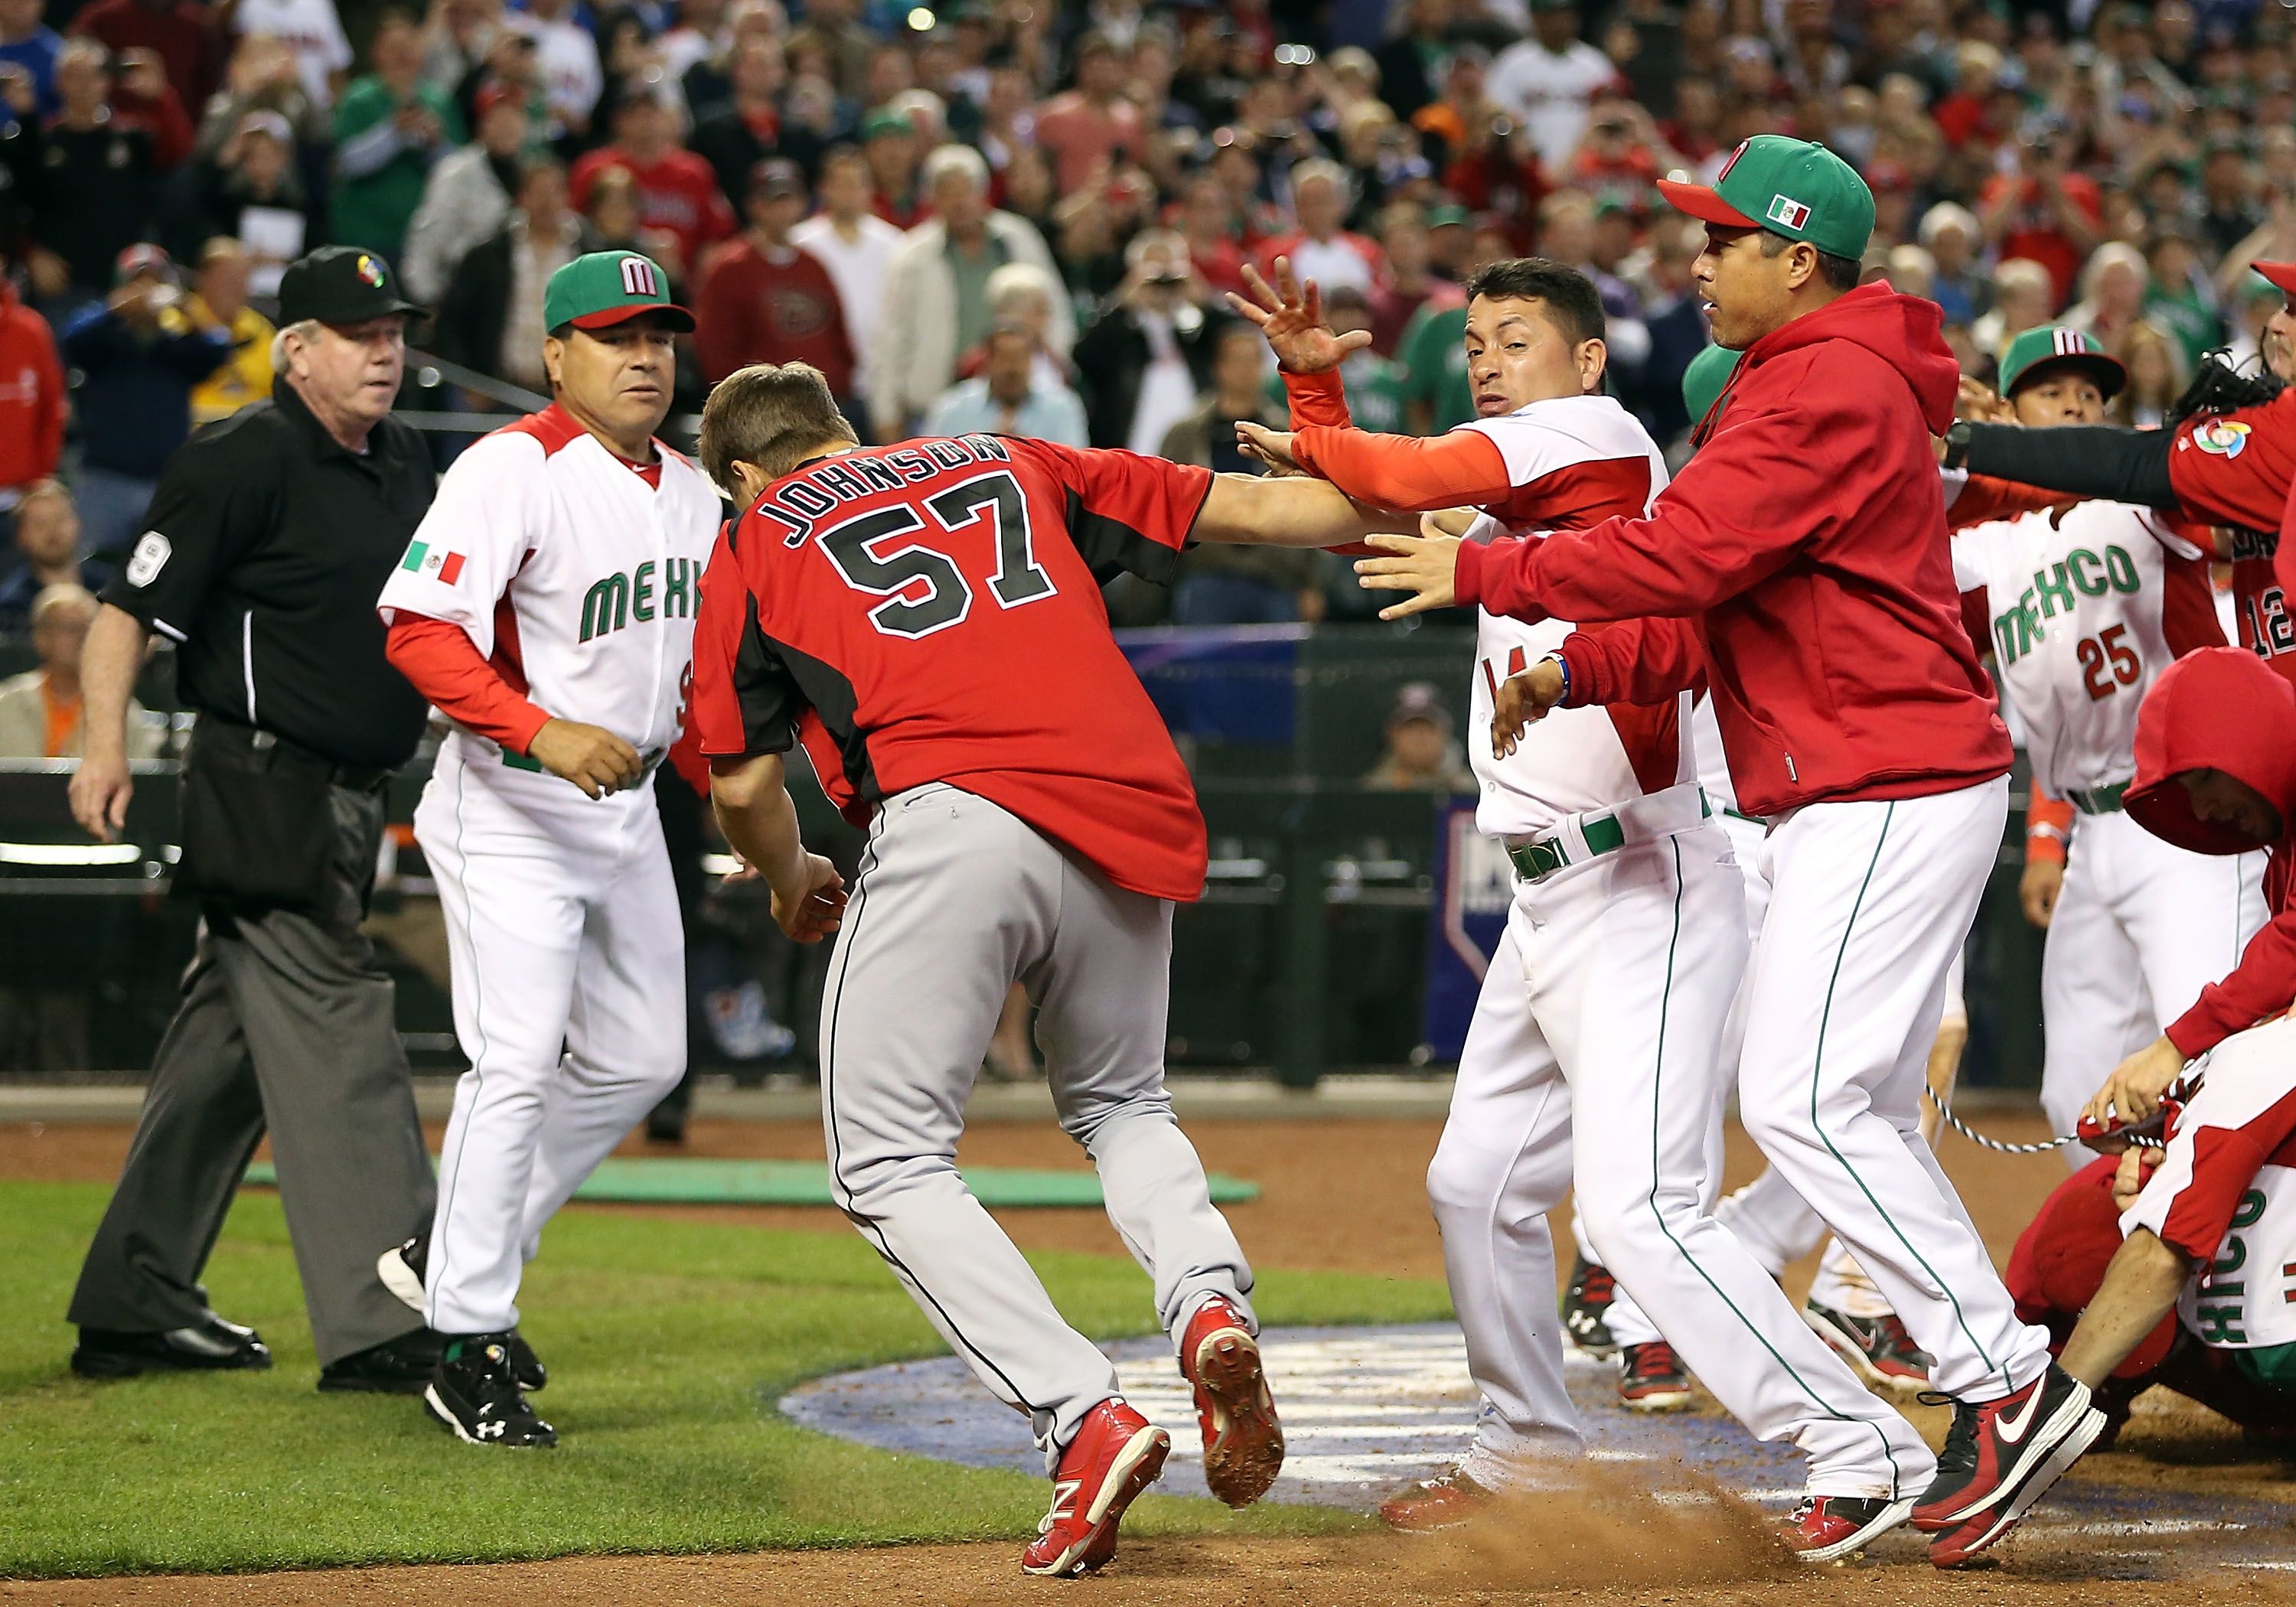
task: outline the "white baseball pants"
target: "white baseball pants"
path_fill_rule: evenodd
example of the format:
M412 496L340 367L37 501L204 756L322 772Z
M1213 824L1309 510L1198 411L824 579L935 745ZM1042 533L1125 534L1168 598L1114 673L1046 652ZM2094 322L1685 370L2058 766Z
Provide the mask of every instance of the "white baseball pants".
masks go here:
M1953 958L1964 943L2006 819L2006 778L1950 792L1911 799L1810 804L1775 822L1760 851L1773 898L1750 972L1747 1037L1740 1065L1741 1119L1788 1183L1832 1227L1935 1362L1934 1386L1964 1400L1991 1400L2029 1383L2047 1364L2046 1332L2021 1322L1972 1222L1918 1130L1922 1086Z
M1884 1496L1920 1488L1934 1463L1902 1416L1874 1398L1803 1322L1769 1275L1705 1209L1718 1111L1715 1049L1745 955L1740 884L1726 836L1710 822L1587 858L1518 888L1505 940L1489 970L1463 1057L1452 1111L1428 1177L1455 1302L1467 1337L1471 1371L1489 1405L1467 1464L1473 1476L1505 1482L1508 1464L1578 1446L1578 1422L1565 1393L1547 1213L1570 1187L1595 1250L1715 1395L1759 1439L1789 1438L1812 1459L1809 1487L1816 1494ZM1689 787L1688 822L1696 822L1696 790Z
M2261 889L2265 855L2204 856L2177 848L2152 835L2124 812L2078 816L2069 848L2064 882L2046 934L2041 974L2046 1044L2041 1102L2055 1133L2071 1133L2081 1110L2122 1059L2158 1038L2164 1025L2194 1004L2202 988L2233 971L2245 945L2269 916ZM2091 1158L2087 1150L2070 1145L2060 1152L2076 1170Z
M824 1126L837 1201L986 1388L1029 1417L1049 1473L1089 1410L1119 1392L1112 1364L1062 1318L1032 1268L960 1178L955 1158L967 1101L1010 987L1021 982L1038 1010L1036 1030L1062 1127L1092 1156L1119 1236L1152 1279L1160 1320L1177 1344L1194 1310L1211 1295L1226 1296L1250 1322L1250 1271L1231 1228L1211 1203L1201 1160L1177 1124L1163 1082L1173 906L1123 889L995 803L938 783L900 793L882 807L832 957L820 1033Z
M570 783L477 756L481 744L459 735L447 741L414 815L415 833L437 881L448 934L456 1035L472 1068L459 1079L440 1160L439 1196L426 1275L426 1322L444 1334L497 1332L518 1324L516 1297L524 1262L536 1255L543 1226L685 1071L686 1054L683 926L650 783L594 801Z

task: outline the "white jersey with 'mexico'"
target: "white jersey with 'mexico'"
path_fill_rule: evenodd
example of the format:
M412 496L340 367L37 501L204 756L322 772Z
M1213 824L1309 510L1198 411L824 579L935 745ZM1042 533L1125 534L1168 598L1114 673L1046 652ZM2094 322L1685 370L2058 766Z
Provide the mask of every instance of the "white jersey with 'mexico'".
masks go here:
M1499 760L1489 751L1488 733L1499 684L1558 648L1575 626L1553 619L1534 625L1479 610L1476 673L1472 695L1468 749L1480 791L1476 825L1489 835L1510 838L1534 834L1572 815L1608 808L1694 778L1685 695L1665 706L1560 709L1529 728L1513 756ZM1488 509L1468 534L1475 541L1513 537L1538 539L1556 524L1539 519L1539 508L1561 505L1596 511L1578 521L1644 514L1668 481L1661 454L1644 429L1611 397L1587 396L1536 402L1513 414L1460 426L1486 435L1501 449L1513 489L1505 504Z
M2257 1349L2296 1345L2296 1154L2284 1147L2259 1169L2244 1193L2210 1267L2187 1283L2179 1299L2179 1315L2185 1325L2213 1348Z
M659 446L659 488L554 406L475 442L448 469L405 558L379 599L387 623L398 609L460 625L512 685L553 716L599 726L652 758L665 752L679 734L701 578L720 525L721 498L693 461ZM491 746L463 732L459 740Z
M2128 782L2134 775L2133 739L2138 706L2154 679L2173 658L2218 629L2198 550L2146 509L2091 500L2058 513L2038 512L1958 529L1951 538L1956 583L1964 593L1982 590L1998 682L2027 732L2035 778L2055 796Z

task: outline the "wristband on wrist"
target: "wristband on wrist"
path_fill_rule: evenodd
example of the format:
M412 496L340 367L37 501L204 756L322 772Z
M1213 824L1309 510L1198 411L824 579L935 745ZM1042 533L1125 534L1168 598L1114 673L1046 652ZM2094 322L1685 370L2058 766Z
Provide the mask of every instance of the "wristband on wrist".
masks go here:
M1956 420L1949 426L1944 437L1945 451L1941 466L1950 470L1960 470L1965 463L1972 439L1972 427L1970 422Z
M1562 691L1559 706L1569 706L1571 686L1571 676L1567 660L1558 652L1550 652L1543 661L1554 663L1558 668L1562 681Z

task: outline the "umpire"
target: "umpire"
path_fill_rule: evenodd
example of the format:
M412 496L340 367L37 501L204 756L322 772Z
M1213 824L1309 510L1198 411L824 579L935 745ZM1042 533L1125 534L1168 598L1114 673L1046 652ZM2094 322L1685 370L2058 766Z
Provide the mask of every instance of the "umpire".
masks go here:
M168 461L126 570L107 586L84 653L86 755L70 788L75 817L106 841L123 825L132 785L124 749L126 703L152 631L176 644L179 691L198 717L184 769L177 889L201 899L202 924L119 1183L86 1260L68 1316L81 1329L72 1370L102 1378L153 1370L267 1368L271 1355L257 1335L213 1312L200 1277L250 1157L267 1129L319 1360L321 1390L420 1390L437 1361L438 1343L377 1277L376 1259L430 1221L435 1191L394 1020L394 991L361 931L383 830L383 787L421 739L427 705L388 663L374 601L432 499L435 477L417 432L389 415L403 373L408 303L381 256L329 246L292 263L281 282L274 395L199 431Z

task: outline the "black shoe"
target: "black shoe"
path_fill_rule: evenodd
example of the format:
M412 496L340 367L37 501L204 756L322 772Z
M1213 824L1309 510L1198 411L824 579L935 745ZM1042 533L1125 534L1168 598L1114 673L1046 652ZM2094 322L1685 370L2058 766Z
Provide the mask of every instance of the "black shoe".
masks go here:
M1582 1257L1576 1258L1570 1283L1562 1300L1561 1313L1568 1341L1579 1351L1600 1358L1615 1355L1619 1348L1606 1325L1607 1313L1615 1298L1615 1282L1606 1268Z
M419 1394L425 1389L443 1356L445 1341L425 1326L339 1359L324 1368L316 1384L319 1390Z
M554 1447L554 1431L533 1412L512 1372L506 1333L457 1336L450 1340L423 1395L430 1414L464 1442L478 1445L520 1447Z
M430 1229L427 1225L416 1236L377 1258L376 1273L382 1283L410 1308L421 1314L425 1308L424 1287ZM547 1385L547 1370L517 1329L511 1330L507 1340L512 1368L521 1389L537 1392ZM430 1378L430 1367L426 1363L421 1381ZM419 1382L411 1392L418 1392L422 1383ZM365 1386L345 1385L338 1387L357 1388Z
M646 1136L650 1142L668 1144L685 1144L687 1136L687 1114L685 1110L661 1106L656 1108L648 1117L645 1124Z
M70 1364L72 1373L88 1378L122 1378L153 1371L266 1370L273 1365L272 1355L254 1330L230 1323L210 1312L198 1324L157 1332L112 1331L83 1326Z

